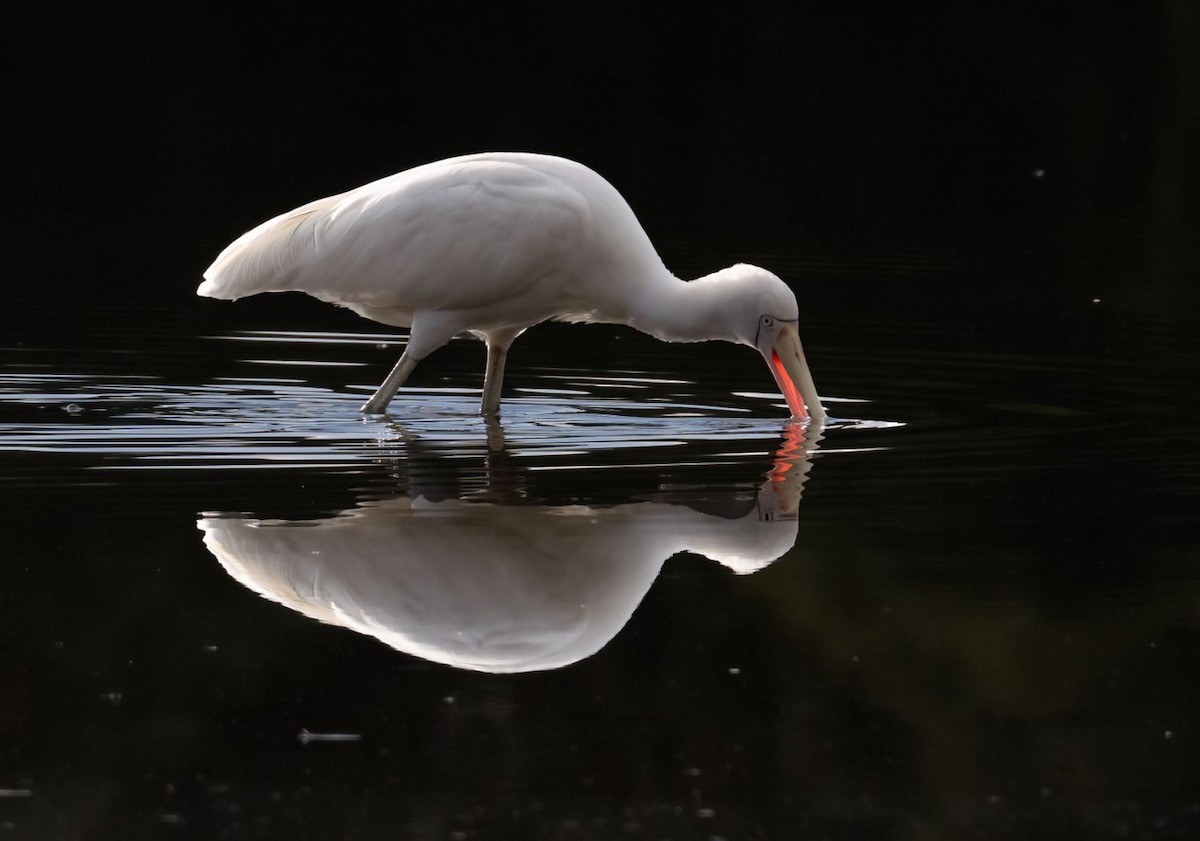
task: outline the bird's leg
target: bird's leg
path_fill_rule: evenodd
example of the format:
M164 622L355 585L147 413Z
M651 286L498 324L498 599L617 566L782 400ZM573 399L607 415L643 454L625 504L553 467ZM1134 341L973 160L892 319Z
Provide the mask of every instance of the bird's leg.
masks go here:
M501 395L503 377L508 345L489 341L487 348L487 361L484 386L481 400L480 415L490 416L498 413Z
M487 344L487 361L484 385L481 401L480 414L487 416L498 414L505 366L508 350L514 340L523 330L516 331L490 332L484 337Z
M419 361L407 349L380 386L368 401L360 408L360 412L367 414L382 414L393 397L415 368Z
M391 400L419 363L435 350L448 342L462 327L460 320L453 315L434 311L416 313L413 319L406 348L399 360L372 397L359 410L367 414L382 414Z

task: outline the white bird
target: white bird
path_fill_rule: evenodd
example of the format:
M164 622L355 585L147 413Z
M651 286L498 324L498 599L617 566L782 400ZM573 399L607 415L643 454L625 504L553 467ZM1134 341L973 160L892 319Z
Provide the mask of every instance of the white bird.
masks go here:
M230 300L265 292L301 291L387 325L411 328L407 346L395 367L361 411L381 414L418 363L458 334L468 332L487 343L487 363L480 413L498 412L506 354L513 340L529 327L545 320L625 324L668 342L723 340L754 347L763 355L794 418L825 418L799 339L797 300L783 281L764 269L740 263L687 283L667 270L628 204L608 182L587 167L562 158L528 153L486 153L452 158L410 169L344 193L312 202L259 225L230 244L204 274L198 295Z

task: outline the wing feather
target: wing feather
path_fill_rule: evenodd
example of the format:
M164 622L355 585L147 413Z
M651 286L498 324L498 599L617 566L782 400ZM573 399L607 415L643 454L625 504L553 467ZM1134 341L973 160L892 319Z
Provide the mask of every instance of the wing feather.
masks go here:
M196 292L204 296L232 300L264 292L287 290L297 269L315 258L318 252L318 226L343 196L339 195L315 201L263 223L240 237L224 249L204 274L205 280Z

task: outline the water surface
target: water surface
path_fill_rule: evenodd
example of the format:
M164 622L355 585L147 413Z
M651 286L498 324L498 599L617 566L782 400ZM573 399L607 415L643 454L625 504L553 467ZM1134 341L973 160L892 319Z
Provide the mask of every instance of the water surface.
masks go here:
M399 353L401 339L334 316L308 330L257 315L184 334L128 317L93 333L8 347L0 371L5 536L3 744L0 748L0 825L22 837L239 837L646 838L1187 837L1200 823L1196 794L1197 578L1195 339L1175 325L1082 301L1049 331L1031 330L1034 314L1010 311L982 321L873 314L814 322L804 340L832 421L820 432L792 426L755 354L717 345L668 347L618 328L544 326L515 346L500 424L476 417L483 349L458 341L423 365L383 419L355 411Z

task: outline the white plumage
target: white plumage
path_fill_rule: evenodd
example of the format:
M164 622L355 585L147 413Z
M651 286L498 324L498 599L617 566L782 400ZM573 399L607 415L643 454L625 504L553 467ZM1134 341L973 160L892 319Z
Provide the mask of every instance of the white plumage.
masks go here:
M420 166L343 193L316 201L263 223L229 245L205 273L198 295L231 300L264 292L299 291L348 308L369 319L411 330L404 355L362 411L381 413L418 362L462 332L470 332L487 343L488 359L481 409L486 414L498 411L505 356L511 343L525 329L545 319L626 324L668 342L722 340L754 346L763 354L795 418L824 417L798 338L796 297L778 277L760 268L740 264L687 283L668 272L627 203L607 181L583 165L557 157L524 153L488 153L460 157Z

